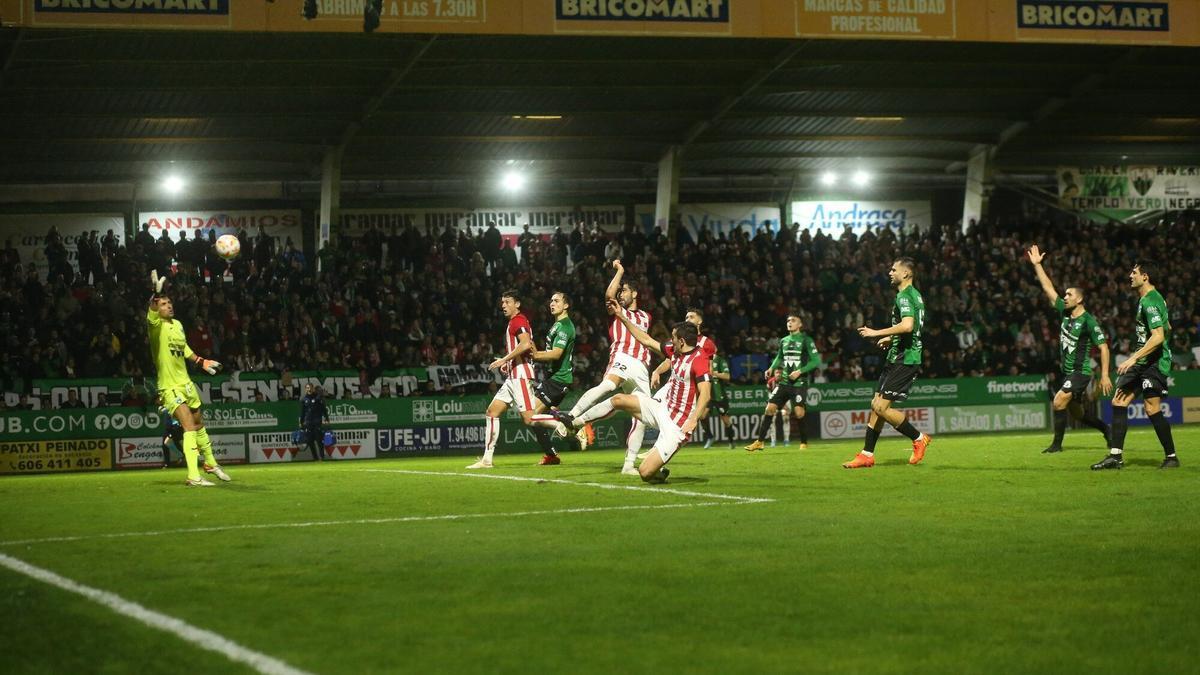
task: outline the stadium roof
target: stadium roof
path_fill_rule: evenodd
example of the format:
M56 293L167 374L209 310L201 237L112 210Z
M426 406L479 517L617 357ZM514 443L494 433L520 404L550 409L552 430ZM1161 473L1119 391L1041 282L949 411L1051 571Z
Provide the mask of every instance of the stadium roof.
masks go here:
M327 148L344 145L343 181L376 181L398 194L470 193L505 166L527 167L558 191L594 194L653 188L659 159L670 144L682 146L685 189L731 191L804 185L822 171L866 169L912 187L961 184L967 158L978 146L997 145L997 168L1005 173L1049 177L1055 165L1195 163L1200 154L1200 49L1087 45L683 38L270 34L164 31L6 29L0 32L0 181L8 184L122 182L158 177L171 162L208 181L314 181Z

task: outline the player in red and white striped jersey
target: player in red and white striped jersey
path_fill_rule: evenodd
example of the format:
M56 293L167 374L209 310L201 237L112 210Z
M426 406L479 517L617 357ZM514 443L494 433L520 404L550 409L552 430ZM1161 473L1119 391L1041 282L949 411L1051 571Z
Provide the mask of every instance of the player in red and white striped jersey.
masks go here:
M500 305L502 312L509 321L505 333L505 355L492 362L488 367L506 374L507 378L485 411L485 449L482 457L467 469L493 468L492 460L500 429L500 418L510 406L516 406L520 412L536 411L536 406L533 358L536 348L532 338L532 329L527 317L520 310L521 301L516 290L509 290L502 293Z
M637 307L638 293L636 285L624 279L625 270L620 260L613 260L615 273L606 290L606 307L611 317L609 331L611 346L607 372L601 382L584 393L568 413L555 412L559 420L570 426L575 418L584 414L612 392L619 390L623 393L642 392L649 396L651 392L648 367L652 353L632 335L629 325L648 332L651 321L651 314ZM635 474L634 462L644 434L644 426L635 418L627 435L627 453L622 473ZM595 440L589 423L578 428L581 447L585 448Z
M677 323L672 330L672 344L663 345L623 317L622 320L641 344L671 360L670 380L662 402L643 392L616 395L585 413L576 423L598 419L615 409L626 411L646 425L659 430L659 436L652 450L643 461L638 471L644 482L664 482L670 473L665 467L678 448L695 428L700 417L707 408L711 393L711 380L708 355L696 346L698 335L696 327L688 322ZM559 433L568 433L564 427Z
M699 334L696 345L710 360L717 352L717 345L712 338L702 333L703 313L700 308L690 308L686 312L684 320L696 326ZM661 401L665 400L663 397L669 384L661 384L661 378L672 367L670 358L663 360L651 374L650 383L651 389L654 393L654 398ZM703 425L698 427L695 440L699 442L704 429ZM643 453L639 458L645 458Z

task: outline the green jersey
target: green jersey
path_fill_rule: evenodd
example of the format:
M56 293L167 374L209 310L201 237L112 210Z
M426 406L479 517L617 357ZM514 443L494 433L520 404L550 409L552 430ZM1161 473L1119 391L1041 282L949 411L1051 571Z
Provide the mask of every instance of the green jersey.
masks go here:
M1137 349L1141 349L1149 339L1152 332L1155 328L1163 327L1164 335L1164 342L1148 355L1138 360L1138 365L1143 365L1148 363L1155 364L1160 372L1165 375L1170 373L1172 360L1170 347L1171 329L1167 307L1163 297L1156 288L1143 296L1139 302L1136 319Z
M891 313L891 324L898 325L904 317L913 317L913 327L912 332L893 336L886 359L888 363L901 363L905 365L920 365L922 361L922 335L925 310L922 296L912 284L897 293Z
M177 320L163 320L155 309L150 309L147 314L148 332L151 352L157 372L157 386L158 390L181 388L191 383L187 370L185 359L190 359L195 355L187 343L182 323Z
M549 363L547 367L551 374L549 379L562 384L571 384L573 380L573 353L576 335L574 323L569 317L565 316L553 324L546 338L547 349L562 348L562 353L558 360Z
M714 374L730 372L729 365L726 359L721 354L714 354L710 361L710 373ZM725 396L724 388L724 381L713 376L711 380L711 400L716 401L724 400Z
M781 339L778 352L770 367L771 370L782 370L791 385L810 385L810 373L821 365L821 357L812 338L805 333L801 332L796 334L789 334ZM794 371L799 371L797 378L791 378Z
M1056 308L1060 313L1062 320L1060 332L1060 349L1062 360L1062 372L1068 374L1092 375L1093 371L1089 356L1092 345L1105 344L1106 338L1102 330L1091 314L1085 311L1077 317L1072 317L1065 307L1065 301L1061 297L1056 300Z

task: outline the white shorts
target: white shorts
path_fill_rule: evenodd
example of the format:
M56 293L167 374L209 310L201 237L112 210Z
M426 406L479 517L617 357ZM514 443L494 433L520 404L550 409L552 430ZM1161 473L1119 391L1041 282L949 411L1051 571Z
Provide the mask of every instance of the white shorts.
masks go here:
M631 356L623 353L618 353L612 357L612 361L605 375L614 375L621 378L622 382L619 388L622 393L629 394L640 392L650 395L649 372L645 364Z
M633 395L637 398L641 412L640 417L646 425L659 431L658 439L653 447L658 451L665 464L688 437L671 418L666 405L647 394L637 391Z
M500 401L512 407L516 407L519 412L531 411L535 409L538 401L533 392L533 381L529 379L522 379L508 378L494 396L493 401Z

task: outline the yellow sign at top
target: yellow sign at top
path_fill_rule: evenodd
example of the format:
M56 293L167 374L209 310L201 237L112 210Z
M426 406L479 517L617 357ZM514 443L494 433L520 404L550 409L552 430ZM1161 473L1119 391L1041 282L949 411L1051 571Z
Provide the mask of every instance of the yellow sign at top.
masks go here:
M543 35L566 34L664 36L685 35L749 38L815 38L951 40L986 42L1076 42L1200 46L1200 0L461 0L382 0L379 31L403 33L468 33L510 35ZM0 0L0 23L14 26L222 30L282 32L360 32L363 28L364 0L316 0L317 18L308 21L301 15L304 0Z

